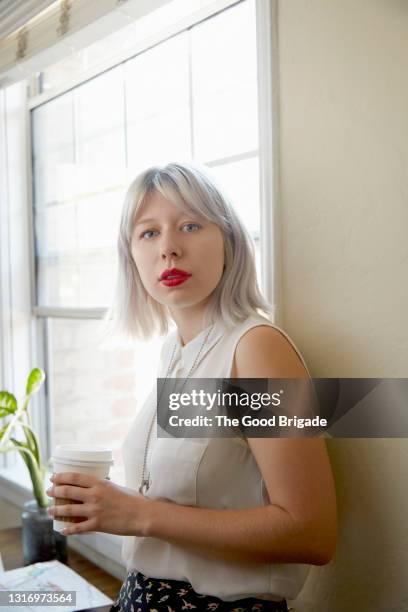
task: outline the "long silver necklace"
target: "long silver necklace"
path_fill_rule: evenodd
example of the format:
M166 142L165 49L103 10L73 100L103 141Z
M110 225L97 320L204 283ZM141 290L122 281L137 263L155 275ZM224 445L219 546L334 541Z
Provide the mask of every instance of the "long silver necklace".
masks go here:
M151 485L150 472L146 475L147 458L151 434L155 418L155 411L150 424L150 425L144 451L144 458L142 472L141 483L138 492L144 495L147 492ZM185 379L185 380L189 379L196 366L198 360L210 334L214 326L213 324L209 329L202 343L194 361ZM159 399L155 407L159 406L163 393L165 385L170 373L175 352L178 343L175 343L162 387ZM183 389L186 383L184 382Z

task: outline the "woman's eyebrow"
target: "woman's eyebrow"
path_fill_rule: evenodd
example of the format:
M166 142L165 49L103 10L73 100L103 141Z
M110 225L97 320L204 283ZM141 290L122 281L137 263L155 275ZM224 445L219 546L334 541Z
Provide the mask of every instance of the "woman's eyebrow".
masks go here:
M142 225L140 224L147 223L156 222L156 219L150 218L145 218L140 220L135 223L135 226Z
M152 218L142 218L135 223L134 227L136 227L145 223L156 223L158 219ZM194 212L190 212L186 211L186 212L180 214L178 218L179 219L185 217L195 218L197 219L200 217Z

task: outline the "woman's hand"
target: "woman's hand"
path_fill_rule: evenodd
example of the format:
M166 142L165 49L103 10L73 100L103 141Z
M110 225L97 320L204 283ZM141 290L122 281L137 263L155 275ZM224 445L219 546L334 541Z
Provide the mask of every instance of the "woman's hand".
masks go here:
M47 491L47 495L51 497L76 500L82 503L68 505L52 506L48 508L48 513L58 520L58 516L71 516L86 517L81 523L73 523L61 533L67 535L97 531L120 535L129 535L144 536L148 516L150 501L140 494L127 488L117 485L106 479L99 479L93 476L77 473L66 472L55 474L51 479L54 485Z

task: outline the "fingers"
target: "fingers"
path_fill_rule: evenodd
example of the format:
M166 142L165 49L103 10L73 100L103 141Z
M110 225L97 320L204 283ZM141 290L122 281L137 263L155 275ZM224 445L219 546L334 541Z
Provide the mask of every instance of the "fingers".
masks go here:
M71 484L80 487L91 487L102 480L93 476L76 472L62 472L54 474L50 479L54 485Z
M64 528L61 532L64 535L70 535L83 533L91 531L96 531L96 527L95 523L93 519L90 519L79 523L73 524L69 527Z
M69 499L81 501L87 501L88 489L78 486L62 485L60 486L53 486L52 488L48 489L46 493L50 497L60 498L65 499Z
M47 510L48 514L52 516L56 519L58 519L58 516L75 516L88 517L92 510L91 504L70 504L68 505L50 506Z

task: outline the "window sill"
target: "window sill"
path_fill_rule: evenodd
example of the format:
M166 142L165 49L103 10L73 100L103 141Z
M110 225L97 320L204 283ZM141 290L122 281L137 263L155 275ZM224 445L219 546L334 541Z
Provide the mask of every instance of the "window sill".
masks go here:
M124 580L127 572L125 567L121 559L121 553L122 537L111 534L103 533L90 533L79 536L69 536L69 546L106 571L120 580ZM22 509L25 502L33 498L31 481L27 470L21 466L16 466L7 468L0 468L0 484L1 498L9 502Z

